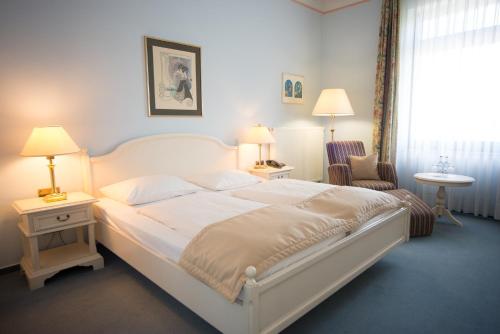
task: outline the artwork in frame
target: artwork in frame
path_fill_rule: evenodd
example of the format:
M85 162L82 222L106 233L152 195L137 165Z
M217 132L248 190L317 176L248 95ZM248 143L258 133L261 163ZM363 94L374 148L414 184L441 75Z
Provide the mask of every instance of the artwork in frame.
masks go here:
M149 116L202 116L201 66L201 51L200 47L178 43L170 41L153 38L145 36L145 40L148 98L148 104Z
M304 103L304 76L300 75L293 74L287 73L283 73L282 82L282 102L285 103L301 104Z

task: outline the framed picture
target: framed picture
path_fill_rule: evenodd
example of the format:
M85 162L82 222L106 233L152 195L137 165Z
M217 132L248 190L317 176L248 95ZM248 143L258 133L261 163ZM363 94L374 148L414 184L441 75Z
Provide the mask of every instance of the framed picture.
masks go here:
M146 61L148 96L148 104L149 116L202 116L201 66L201 51L200 47L172 42L149 37L145 37Z
M301 104L304 103L304 76L300 75L293 74L287 73L283 73L282 82L282 102L285 103Z

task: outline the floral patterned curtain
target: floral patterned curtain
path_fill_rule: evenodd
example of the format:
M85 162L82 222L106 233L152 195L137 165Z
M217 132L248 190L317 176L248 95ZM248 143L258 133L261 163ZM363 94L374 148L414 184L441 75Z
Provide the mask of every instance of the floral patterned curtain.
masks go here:
M383 0L382 4L381 23L379 31L379 38L376 79L374 109L373 148L373 152L378 152L380 161L395 161L395 147L397 122L396 103L396 91L398 75L398 67L399 49L398 45L399 31L399 16L400 0Z

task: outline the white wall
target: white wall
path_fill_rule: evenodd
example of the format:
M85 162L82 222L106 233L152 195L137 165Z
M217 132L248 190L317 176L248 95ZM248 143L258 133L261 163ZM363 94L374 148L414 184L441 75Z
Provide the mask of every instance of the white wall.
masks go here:
M334 122L335 134L335 139L339 140L346 139L356 139L363 140L367 153L371 152L372 134L373 109L378 40L378 35L380 20L381 0L372 0L368 2L331 13L322 17L322 60L321 64L322 80L322 88L345 88L355 112L355 116L337 117ZM330 123L325 123L326 127L330 128Z
M47 186L49 179L44 158L22 158L17 155L33 127L54 124L62 124L81 147L88 147L91 154L102 154L130 138L165 132L192 132L217 136L229 144L235 144L239 131L258 122L274 127L319 125L323 121L309 115L320 90L321 16L288 0L169 1L165 0L149 1L119 0L93 1L59 0L4 1L0 5L0 129L0 268L19 262L21 251L16 224L17 217L10 205L13 200L33 196L38 188ZM150 118L146 116L146 96L143 35L200 45L202 52L203 118L164 117ZM283 71L305 74L305 105L283 105L280 99L280 79ZM81 189L78 161L75 157L58 157L56 170L59 185L66 191Z

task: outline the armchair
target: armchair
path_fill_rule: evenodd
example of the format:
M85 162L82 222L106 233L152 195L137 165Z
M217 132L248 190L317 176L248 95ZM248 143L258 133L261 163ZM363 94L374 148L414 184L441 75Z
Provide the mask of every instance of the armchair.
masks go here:
M380 180L352 180L352 175L349 156L366 156L363 142L359 141L333 141L326 144L327 151L329 162L328 170L330 183L337 185L362 187L382 191L398 189L398 181L395 169L391 163L379 162L377 167Z

